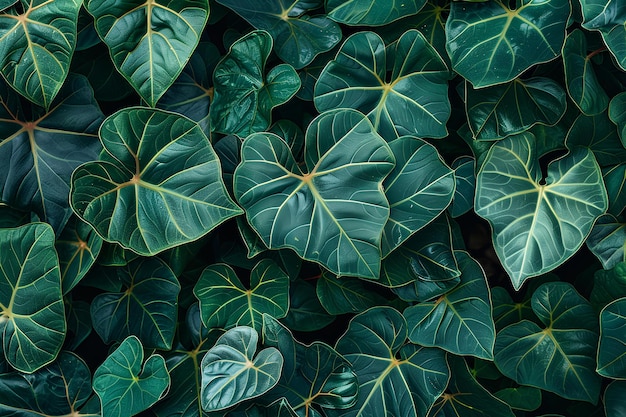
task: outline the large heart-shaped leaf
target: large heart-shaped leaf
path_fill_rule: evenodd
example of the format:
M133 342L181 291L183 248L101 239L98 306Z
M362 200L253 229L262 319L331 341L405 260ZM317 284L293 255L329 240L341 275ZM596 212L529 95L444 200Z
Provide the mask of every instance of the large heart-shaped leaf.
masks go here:
M541 285L533 294L531 303L533 311L546 327L542 329L536 324L527 320L508 326L497 334L495 349L495 362L499 370L506 376L523 385L528 385L554 392L562 397L596 403L600 392L601 378L595 371L596 367L595 359L598 336L598 322L596 314L588 301L578 294L570 283L550 282Z
M297 69L307 66L319 54L331 49L341 41L341 27L324 15L309 16L304 13L318 8L322 1L286 0L218 0L218 3L225 5L236 12L257 29L265 30L271 35L275 42L277 55L284 61Z
M524 80L519 78L505 84L479 89L473 89L470 84L465 85L465 103L468 123L472 132L473 138L477 140L495 140L526 131L535 124L553 125L563 116L566 110L566 93L560 84L548 78L542 77L535 77Z
M458 251L456 254L461 272L460 283L453 289L433 302L423 302L407 308L403 314L406 319L409 330L409 339L414 343L424 346L434 346L459 355L470 355L486 359L493 359L493 346L495 342L495 327L493 319L491 299L485 275L480 265L465 252Z
M180 285L176 277L167 265L157 257L150 258L137 258L124 267L118 267L115 272L122 282L124 291L117 293L106 293L96 296L91 304L91 312L93 327L106 344L116 341L120 341L131 335L137 336L144 346L152 348L170 349L175 333L177 317L177 301L180 290Z
M308 173L303 173L293 157L287 144L279 137L270 133L251 134L244 142L241 150L242 162L235 172L235 196L246 211L247 218L268 248L293 248L302 258L320 263L337 275L357 276L374 279L378 278L380 266L380 236L389 215L388 203L381 189L382 180L393 169L393 155L384 140L374 132L372 125L356 111L343 110L320 115L312 122L307 135L305 157ZM323 124L328 130L316 129ZM314 128L314 134L309 133Z
M104 117L93 96L93 92L87 80L81 76L70 76L58 96L54 104L48 112L36 107L26 108L20 105L18 95L8 88L5 83L0 82L0 160L0 199L13 207L34 212L43 220L51 224L57 234L60 234L71 213L67 203L70 186L71 172L82 163L96 159L101 149L101 145L97 139L97 130Z
M606 110L609 103L609 98L600 83L593 67L591 59L595 53L588 54L587 41L585 37L585 33L580 29L576 29L567 36L563 48L563 63L564 61L566 87L570 96L576 105L584 114L591 115L600 113Z
M20 4L4 11L0 16L0 72L16 91L36 104L47 109L61 88L69 72L70 63L76 44L78 15L82 0L51 1L39 0L20 0Z
M226 134L233 134L244 137L252 133L266 130L271 125L271 112L273 108L288 101L300 89L300 79L294 68L287 64L280 64L265 73L265 66L272 49L273 41L269 33L265 31L253 31L239 39L231 46L229 52L217 65L213 74L214 88L214 98L209 111L211 130Z
M626 150L621 142L615 126L610 121L606 112L591 116L586 116L582 114L575 119L568 132L566 138L566 145L570 150L580 145L591 149L601 167L623 163L626 159Z
M389 141L404 135L441 138L447 135L446 122L450 116L451 108L447 94L449 73L445 64L439 55L418 30L409 30L398 41L386 47L380 36L372 32L359 32L349 37L342 46L335 59L329 62L322 72L315 86L314 101L316 108L321 111L339 108L353 108L367 115L379 133Z
M270 316L264 314L263 343L276 348L283 353L285 360L284 369L277 387L263 398L263 403L268 404L283 398L288 402L301 417L320 417L324 416L313 405L322 407L327 415L332 415L333 410L344 410L354 405L359 389L356 376L350 364L330 346L321 342L315 342L308 346L296 341L290 331L279 322Z
M2 264L0 268L0 330L2 334L2 343L5 357L11 366L22 372L31 373L53 361L57 356L62 346L65 337L66 325L61 290L61 282L58 259L54 246L54 233L49 225L42 223L32 223L18 228L0 229L0 252L2 256Z
M626 355L625 351L626 339L624 336L626 328L626 298L620 298L605 306L600 313L600 337L598 346L597 361L597 371L600 375L611 378L620 379L626 378Z
M605 212L608 202L599 167L591 151L581 148L573 149L571 153L549 165L547 178L542 178L534 137L530 132L506 138L491 147L477 176L475 207L476 213L490 222L493 232L493 241L497 255L510 278L515 289L519 289L528 278L548 272L561 264L575 253L584 242L596 218Z
M129 417L147 409L157 402L170 384L170 378L163 357L157 354L153 354L144 361L144 352L140 341L134 336L129 336L117 347L95 371L93 379L93 389L100 398L102 405L102 417Z
M590 234L586 241L588 248L600 261L605 269L610 269L616 266L620 262L626 261L626 224L617 220L614 215L606 214L598 218L594 225Z
M600 32L608 48L614 56L622 69L626 70L626 28L624 24L626 20L626 4L619 0L579 0L580 2L584 21L582 25L585 29L601 31Z
M104 148L99 161L84 164L73 172L70 200L73 209L82 219L91 224L104 239L115 242L140 254L149 256L178 245L196 240L227 219L239 215L241 211L228 196L221 175L219 161L207 138L196 123L180 115L163 111L143 108L126 108L117 112L105 120L99 132Z
M274 347L265 348L256 354L258 339L258 332L249 326L239 326L228 331L218 339L215 345L206 354L201 362L202 376L201 400L203 409L210 412L222 410L235 405L245 400L260 396L266 393L277 384L280 377L283 365L283 355Z
M269 259L263 259L250 271L250 289L246 289L234 270L227 264L217 264L207 267L203 272L194 288L194 293L199 300L202 320L207 328L223 328L228 329L235 326L249 326L258 331L262 331L263 319L263 314L266 313L278 319L285 317L289 307L289 278L275 262Z
M450 14L446 23L446 48L451 59L453 69L478 88L507 82L512 80L533 65L551 60L559 56L565 37L565 30L570 12L570 4L568 0L515 0L516 8L509 8L509 1L495 0L481 3L465 2L453 2L450 7Z
M360 386L357 404L349 410L328 413L332 416L369 416L379 415L412 417L425 416L435 401L443 392L450 376L444 353L441 349L419 347L411 344L405 344L407 336L406 322L400 313L390 307L376 307L356 316L352 319L346 332L337 342L336 348L353 366Z
M390 215L383 231L382 242L382 252L383 258L403 243L413 234L435 219L450 203L454 194L455 186L454 173L444 162L435 147L419 139L410 136L400 138L389 143L391 149L396 160L396 166L383 183L384 190L390 206Z
M154 107L159 99L176 79L191 56L200 39L200 35L207 21L209 8L208 0L148 0L142 1L125 0L112 3L106 0L86 0L85 6L89 13L94 16L95 28L99 36L109 48L110 54L117 69L150 106Z
M92 394L91 383L91 373L83 360L71 352L63 351L59 355L56 361L30 375L15 372L0 374L0 415L29 417L40 416L64 416L75 415L88 416L89 414L80 411Z
M425 0L410 1L396 0L327 0L325 6L328 16L332 19L340 23L356 26L377 26L387 24L404 17L418 13L427 1Z

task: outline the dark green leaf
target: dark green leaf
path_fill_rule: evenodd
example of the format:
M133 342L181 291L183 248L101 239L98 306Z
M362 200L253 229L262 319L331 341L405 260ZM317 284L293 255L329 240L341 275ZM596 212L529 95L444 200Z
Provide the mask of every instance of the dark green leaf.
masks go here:
M606 214L598 218L591 231L586 243L589 249L600 261L605 269L610 269L616 266L620 262L626 261L626 224L619 221L612 215Z
M55 248L59 257L60 268L63 294L67 294L84 276L89 271L100 251L102 245L102 241L101 237L97 235L91 226L75 217L72 217L66 225L58 239L55 242Z
M321 304L330 315L337 315L349 313L359 313L374 306L386 304L386 299L379 293L372 289L366 288L365 284L361 279L347 277L339 278L327 272L323 272L317 281L316 292Z
M626 29L623 22L626 21L626 4L618 0L580 0L584 21L582 26L587 29L600 31L604 41L622 69L626 71Z
M593 116L586 116L581 114L573 123L566 137L566 146L571 150L578 146L586 147L592 150L600 166L607 166L621 163L626 160L626 150L621 142L614 124L609 119L606 112Z
M474 158L465 156L455 159L451 165L454 170L455 186L455 190L450 208L450 215L454 218L458 217L466 213L473 208L474 200L474 196L476 181L475 169L476 163Z
M619 261L613 268L606 270L598 270L594 275L594 284L590 296L590 301L597 311L602 310L605 306L618 299L626 296L626 263Z
M607 212L615 216L619 216L626 207L626 164L620 164L618 165L610 166L603 169L603 177L609 200L609 207Z
M64 348L70 350L75 351L78 346L82 344L92 332L92 324L90 310L90 304L84 301L77 300L67 301L66 298L65 304L66 308L67 328L67 335L64 342Z
M408 1L400 0L327 0L325 6L328 16L332 19L340 23L355 26L378 26L387 24L404 17L418 13L427 1L425 0Z
M600 313L600 337L598 346L597 363L597 371L601 376L617 379L621 379L626 378L626 339L624 331L626 330L626 298L620 298L605 306Z
M608 112L610 120L617 125L619 135L623 145L626 143L626 91L617 95L611 99L609 106L609 112Z
M292 330L311 332L319 330L327 326L335 320L335 316L329 314L321 304L317 296L311 296L315 291L315 286L308 282L300 279L291 283L289 296L290 302L290 308L286 317L281 321Z
M604 393L604 401L605 411L607 416L619 416L626 413L626 399L623 394L626 389L626 381L614 381L608 385Z
M534 411L541 406L542 400L541 390L533 387L522 386L515 388L505 388L494 393L494 396L508 404L513 409L527 411Z

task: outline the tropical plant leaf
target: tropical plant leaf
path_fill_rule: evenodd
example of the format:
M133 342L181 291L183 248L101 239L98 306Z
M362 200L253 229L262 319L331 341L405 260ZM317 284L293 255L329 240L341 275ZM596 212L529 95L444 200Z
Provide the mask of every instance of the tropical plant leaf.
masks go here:
M34 0L20 0L19 4L23 10L17 5L0 14L0 71L3 77L16 91L37 105L48 109L62 86L69 72L70 62L76 45L78 16L82 1L78 0L56 1Z
M326 0L325 7L329 17L337 22L353 26L378 26L387 24L407 16L417 14L427 1L424 0L411 1L407 2L399 0L350 0L346 1L340 0Z
M383 258L397 248L412 235L432 221L448 207L452 200L455 188L454 172L445 163L434 147L426 142L414 137L406 136L390 142L389 146L393 152L396 163L395 167L383 183L384 191L390 206L390 215L382 234L382 252Z
M216 66L213 77L214 85L214 98L209 111L212 131L226 134L232 134L244 137L253 133L266 130L271 124L271 112L273 108L286 102L300 89L300 79L294 68L287 64L279 64L266 73L265 69L268 58L272 50L273 40L267 31L254 31L239 39L231 46L229 51Z
M284 360L279 350L273 347L267 347L256 354L258 339L258 332L249 326L239 326L228 331L218 339L216 343L203 358L201 365L202 379L201 400L203 409L207 411L217 411L226 409L248 399L260 396L266 393L277 384L281 374Z
M469 256L466 252L458 251L456 255L461 272L460 283L450 291L433 302L423 302L407 308L403 314L407 322L409 339L414 343L424 346L434 346L458 355L469 355L486 359L493 359L493 348L495 341L495 327L492 312L492 306L490 294L485 275L479 263Z
M465 2L452 2L450 6L450 14L446 22L446 48L451 59L453 69L471 83L476 88L480 88L511 81L533 65L551 60L559 56L565 37L565 31L570 11L570 3L566 0L516 0L516 8L509 8L509 2L495 0L481 3Z
M119 243L139 254L150 256L169 248L198 239L224 221L241 213L241 209L230 199L222 182L219 161L207 138L196 123L180 115L163 111L143 108L126 108L115 113L104 121L99 132L104 149L98 161L86 163L73 172L70 202L77 215L90 224L106 240Z
M621 142L614 124L610 122L606 112L591 116L586 116L582 114L575 120L568 131L565 144L571 150L578 146L586 147L592 150L598 162L602 167L611 165L620 164L626 160L626 150Z
M565 71L565 84L570 96L578 108L586 115L592 115L604 112L607 108L609 104L609 98L600 83L594 70L591 59L594 54L588 54L587 41L585 37L585 33L580 29L576 29L567 36L563 48L563 59Z
M539 165L534 136L530 132L504 139L491 147L477 176L475 207L476 213L490 222L493 232L493 241L496 252L515 289L519 289L528 278L551 271L573 255L584 242L596 219L607 210L608 202L599 167L591 151L577 147L563 158L553 162L548 167L548 175L543 179Z
M389 215L388 203L381 189L382 180L393 169L393 156L385 141L374 132L371 124L355 111L341 110L320 115L311 125L324 124L334 130L317 130L311 135L308 130L305 157L308 173L303 173L296 163L287 144L279 137L270 133L260 133L249 136L244 142L241 150L242 162L235 172L235 197L245 209L248 222L253 226L268 248L292 248L304 259L318 262L339 276L358 276L373 279L378 279L380 264L380 235Z
M455 218L464 214L473 209L476 180L475 169L476 163L475 159L471 157L461 157L454 160L452 164L452 169L454 170L455 186L455 190L449 210L451 217Z
M385 139L392 140L404 135L440 138L447 135L446 123L452 112L447 94L449 73L445 64L439 55L418 30L409 30L398 41L386 47L380 36L372 32L360 32L351 36L345 41L334 60L330 61L321 73L315 86L314 97L315 106L320 112L340 108L353 108L366 114L377 130Z
M331 49L341 41L341 27L324 15L309 16L304 13L316 9L320 6L321 1L291 0L281 0L277 1L269 0L217 0L221 4L227 6L241 16L257 29L266 30L273 37L276 47L276 54L284 61L297 69L305 68L319 54Z
M607 270L601 269L595 272L593 279L594 284L590 296L590 301L596 311L600 312L605 306L618 299L626 297L626 263L620 261L612 268Z
M90 304L85 301L76 300L70 300L66 297L64 300L65 304L65 311L67 326L67 333L64 342L64 349L74 351L88 338L92 331L92 325L90 311Z
M48 113L41 108L22 106L19 101L19 97L2 82L0 82L0 133L0 197L3 202L24 211L34 211L42 220L50 223L58 235L72 213L67 203L70 186L71 172L82 163L95 159L102 148L96 137L98 127L104 117L93 97L93 92L86 79L80 76L70 76ZM82 110L78 113L74 111L78 108ZM74 114L71 118L66 114Z
M129 336L116 348L96 370L93 377L93 389L100 398L102 405L102 417L117 417L132 416L151 407L164 394L170 383L170 378L163 357L157 354L153 354L144 361L144 354L141 342L134 336Z
M565 398L596 403L600 392L601 378L595 373L596 363L595 359L598 336L598 323L596 314L588 301L578 294L570 283L550 282L541 285L533 294L531 303L533 311L545 326L543 329L533 322L525 320L507 327L497 334L495 349L495 364L504 375L520 384L532 386L556 393Z
M626 352L624 348L626 345L626 339L623 332L626 328L626 298L619 298L605 306L600 313L600 335L597 354L597 371L600 375L611 378L618 379L626 378Z
M252 327L258 332L262 331L263 319L263 314L266 313L278 319L285 317L289 308L289 276L273 261L269 259L263 259L255 265L250 274L250 289L246 289L235 272L229 265L223 264L211 265L204 270L194 289L195 296L199 299L202 321L207 328L220 328L229 329L235 326L247 326Z
M91 315L94 328L106 344L116 341L123 341L127 336L135 335L142 341L142 345L151 348L171 349L176 327L177 315L177 301L180 290L180 284L171 270L164 262L157 258L139 258L132 261L125 267L118 267L115 272L122 282L124 291L115 293L106 293L96 296L91 304Z
M102 40L108 47L115 66L148 105L154 107L159 99L178 77L199 42L200 35L207 21L209 9L208 0L146 0L142 2L126 0L113 4L105 0L86 0L85 7L94 18L95 29Z
M607 416L618 416L626 412L626 402L623 393L626 388L626 381L621 380L619 381L614 381L608 385L604 393L604 403L605 411Z
M620 0L580 0L581 7L584 21L582 25L585 29L592 30L598 30L602 34L602 38L622 69L626 71L626 29L623 22L626 21L626 6Z
M525 411L534 411L540 407L542 402L542 397L541 390L533 387L521 386L514 388L505 388L494 393L495 397L505 402L513 409Z
M610 120L617 125L619 135L623 145L626 143L626 91L613 97L609 105L609 110L608 112Z
M607 213L617 216L621 214L626 206L626 164L620 164L607 167L603 169L603 179L606 187L609 200L609 206Z
M52 362L57 356L62 347L65 336L66 326L62 296L58 257L54 248L54 233L49 225L42 223L32 223L18 228L0 229L0 252L2 256L2 265L0 269L0 326L4 354L9 364L20 372L31 373Z
M475 89L467 83L464 87L466 112L469 126L475 140L497 140L512 135L524 132L536 124L554 125L565 114L567 93L557 82L545 77L534 77L524 80L517 78L507 83L486 88Z
M493 304L493 309L494 323L497 331L499 331L507 326L521 321L526 319L532 321L537 320L532 310L530 296L526 296L522 301L515 302L507 291L502 287L494 287L490 289L491 297Z
M405 343L407 338L407 325L401 314L391 307L376 307L358 315L352 319L346 332L337 342L336 349L351 363L358 378L359 392L356 405L348 410L329 413L330 417L337 416L386 415L413 417L425 416L435 401L444 391L450 375L444 352L440 349L420 347Z
M323 272L317 281L316 290L317 297L324 308L329 314L337 316L337 315L351 313L360 313L374 306L386 304L386 299L379 293L374 290L366 288L364 281L357 278L346 277L340 278L326 272Z
M287 316L282 321L286 326L295 331L305 331L310 332L322 329L335 321L336 317L327 312L320 302L318 297L312 297L311 295L315 290L315 286L308 282L301 279L297 279L290 284L290 294L289 292L290 306Z

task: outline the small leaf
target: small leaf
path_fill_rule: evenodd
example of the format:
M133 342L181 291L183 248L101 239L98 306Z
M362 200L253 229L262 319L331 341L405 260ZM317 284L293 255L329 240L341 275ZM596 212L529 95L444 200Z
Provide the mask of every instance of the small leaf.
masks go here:
M626 5L622 2L618 0L580 0L581 7L584 20L582 25L585 29L592 30L598 30L602 34L602 38L620 66L622 70L626 70L626 43L624 39L626 35L626 29L623 22L626 21Z
M626 381L621 380L619 381L614 381L608 385L604 393L604 401L605 411L607 416L619 416L626 413L626 399L623 394L626 387Z
M590 300L596 311L600 311L607 305L620 298L626 297L626 263L619 261L613 268L606 270L602 269L595 272L594 277L594 284L590 296Z
M603 268L608 269L614 268L618 263L626 261L626 224L619 221L612 215L606 214L598 218L592 229L590 234L586 241L589 250L599 259L602 264Z
M318 297L312 297L311 295L315 290L315 286L304 280L298 279L290 283L290 294L289 292L290 306L287 316L281 321L293 331L300 331L313 332L324 328L335 321L336 317L328 313L319 301Z
M504 388L494 393L495 397L505 402L513 409L525 411L534 411L540 407L542 403L542 399L541 390L533 387L521 386L516 388Z
M350 0L346 1L342 0L327 0L325 6L329 17L337 22L353 26L378 26L387 24L404 17L418 13L427 0L408 1L396 0Z
M65 298L67 329L67 334L64 343L64 348L73 351L85 341L92 331L92 324L90 310L90 304L84 301L76 300L69 301Z
M461 157L454 160L452 164L452 169L454 170L455 186L455 190L449 212L451 217L455 218L463 215L473 208L476 180L475 169L476 163L474 158L470 157Z
M52 362L57 356L62 347L65 336L66 326L62 296L58 257L54 248L54 233L49 225L44 223L32 223L18 228L0 229L0 252L2 256L2 265L0 271L0 323L4 354L9 364L14 368L25 373L31 373Z
M93 389L100 398L102 403L102 417L129 417L139 413L149 408L156 403L166 390L170 383L170 378L163 357L157 354L153 354L144 361L144 352L140 341L134 336L128 336L107 358L95 371L93 379Z
M578 294L571 284L558 282L550 282L541 285L532 295L532 310L546 327L542 329L536 324L527 320L511 325L499 332L496 338L495 353L495 364L504 375L520 384L532 386L553 392L565 398L590 402L596 404L600 391L601 378L595 373L596 363L595 358L598 335L598 324L597 317L590 304Z
M582 114L576 119L568 131L565 143L568 149L572 150L578 146L588 147L594 154L601 167L622 163L626 158L626 150L620 140L614 124L611 123L605 112L592 116L586 116Z
M275 348L269 347L260 351L255 355L257 349L258 333L253 328L245 326L239 326L228 331L218 339L215 345L206 353L201 363L202 377L201 401L203 409L209 412L223 410L246 400L260 396L266 393L278 383L283 365L283 355Z
M364 281L357 278L352 278L348 277L338 278L331 274L323 272L317 281L316 292L321 304L329 314L337 316L337 315L351 313L360 313L374 306L386 304L386 299L379 293L372 289L366 288Z
M609 200L609 207L607 213L613 214L615 216L619 216L626 207L626 164L620 164L618 165L610 166L603 169L603 179L606 187Z
M59 257L63 294L68 294L72 288L78 284L94 263L100 251L102 245L102 241L101 237L97 235L91 226L75 217L72 217L55 243L55 248Z
M605 306L600 313L600 335L597 358L597 372L601 375L608 378L621 379L626 378L626 355L625 351L626 339L623 334L626 329L626 298L620 298Z
M196 123L180 115L163 111L144 108L125 108L108 117L101 126L100 135L104 150L97 161L84 164L73 172L70 202L77 215L94 227L96 231L108 241L117 242L139 254L149 256L181 244L193 241L205 235L222 222L241 213L227 193L221 178L219 161L207 138Z

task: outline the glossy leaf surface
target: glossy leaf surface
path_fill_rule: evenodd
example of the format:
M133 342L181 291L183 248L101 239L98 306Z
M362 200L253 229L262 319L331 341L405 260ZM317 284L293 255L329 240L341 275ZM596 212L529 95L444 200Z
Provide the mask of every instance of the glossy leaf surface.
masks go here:
M380 235L389 215L388 203L380 187L381 182L393 167L393 157L384 140L377 135L370 124L354 111L343 111L323 114L317 118L318 123L327 123L333 130L315 134L305 151L308 173L303 173L297 165L287 144L276 135L269 133L252 134L245 140L241 150L242 162L235 172L235 197L245 209L248 221L257 231L268 248L293 248L302 258L320 263L337 275L358 276L377 279L380 266Z
M92 227L73 216L70 220L59 237L55 242L55 248L59 257L63 294L67 294L72 288L78 284L94 263L100 251L102 244L102 238L96 234Z
M129 82L137 92L150 106L154 107L159 99L176 79L191 56L198 43L208 17L208 0L147 0L143 2L126 0L114 3L103 0L86 0L85 8L94 16L95 28L99 36L109 48L110 54L117 69Z
M604 395L605 410L608 417L613 415L617 416L626 412L626 402L623 395L624 389L626 389L626 381L621 380L619 381L613 381L606 389Z
M598 30L602 35L604 41L611 52L622 69L626 69L626 29L623 22L626 21L626 5L618 0L580 0L583 17L583 27L590 30Z
M626 298L620 298L610 303L601 310L600 317L600 336L598 348L597 363L597 372L603 376L618 379L626 378L626 355L624 349L626 345L626 339L623 332L626 328Z
M610 122L606 112L591 116L581 115L577 117L568 131L565 144L569 149L573 149L577 146L582 146L591 149L601 167L622 163L626 158L626 151L613 124Z
M455 190L450 208L449 209L450 215L454 218L458 217L466 213L473 208L474 200L474 196L476 181L475 169L476 163L474 159L470 157L462 157L455 160L451 165L454 170L455 186Z
M626 143L626 92L619 94L612 98L609 107L609 118L617 125L618 131L622 144Z
M164 111L141 108L129 108L118 111L104 121L100 131L101 140L104 147L99 160L82 165L73 173L72 180L71 204L76 213L108 241L116 242L142 255L153 255L166 249L196 240L227 219L239 215L241 211L228 196L221 177L219 161L207 138L197 124L182 116Z
M616 266L620 262L626 261L626 224L619 221L613 216L608 213L598 218L594 225L586 243L591 252L599 259L605 269L610 269Z
M528 278L548 272L561 264L578 250L588 235L596 218L605 212L608 204L599 166L590 150L576 149L566 156L549 164L547 177L543 179L538 161L535 138L532 134L527 133L507 138L495 144L489 151L477 177L477 190L475 202L476 213L490 222L493 232L493 241L496 252L515 288L519 289Z
M424 6L426 0L409 1L395 0L350 0L346 1L340 0L327 0L325 6L329 17L338 22L353 26L376 26L388 24L403 17L415 14Z
M50 226L44 223L32 223L18 228L0 229L0 252L2 256L2 265L0 269L0 329L2 336L2 344L5 357L10 365L21 372L32 373L53 361L61 349L65 337L66 325L64 309L61 292L61 282L58 259L54 246L54 233Z
M535 323L525 320L507 327L497 334L495 349L495 362L499 370L506 376L513 379L520 384L532 386L554 392L565 398L596 403L600 392L600 377L595 372L596 364L595 359L598 336L598 324L597 317L590 304L568 283L549 282L541 285L533 294L531 303L533 311L546 327L542 328Z
M519 0L515 2L517 7L511 9L508 2L496 0L482 3L462 2L453 2L450 7L450 14L446 23L446 48L451 59L453 69L469 81L475 88L479 88L511 81L533 65L551 60L559 56L565 37L565 28L570 12L569 0Z
M381 294L372 289L366 288L364 281L357 278L346 277L338 278L331 274L326 273L322 273L320 278L317 280L316 293L324 309L334 316L349 313L360 313L372 307L385 304L386 300Z

